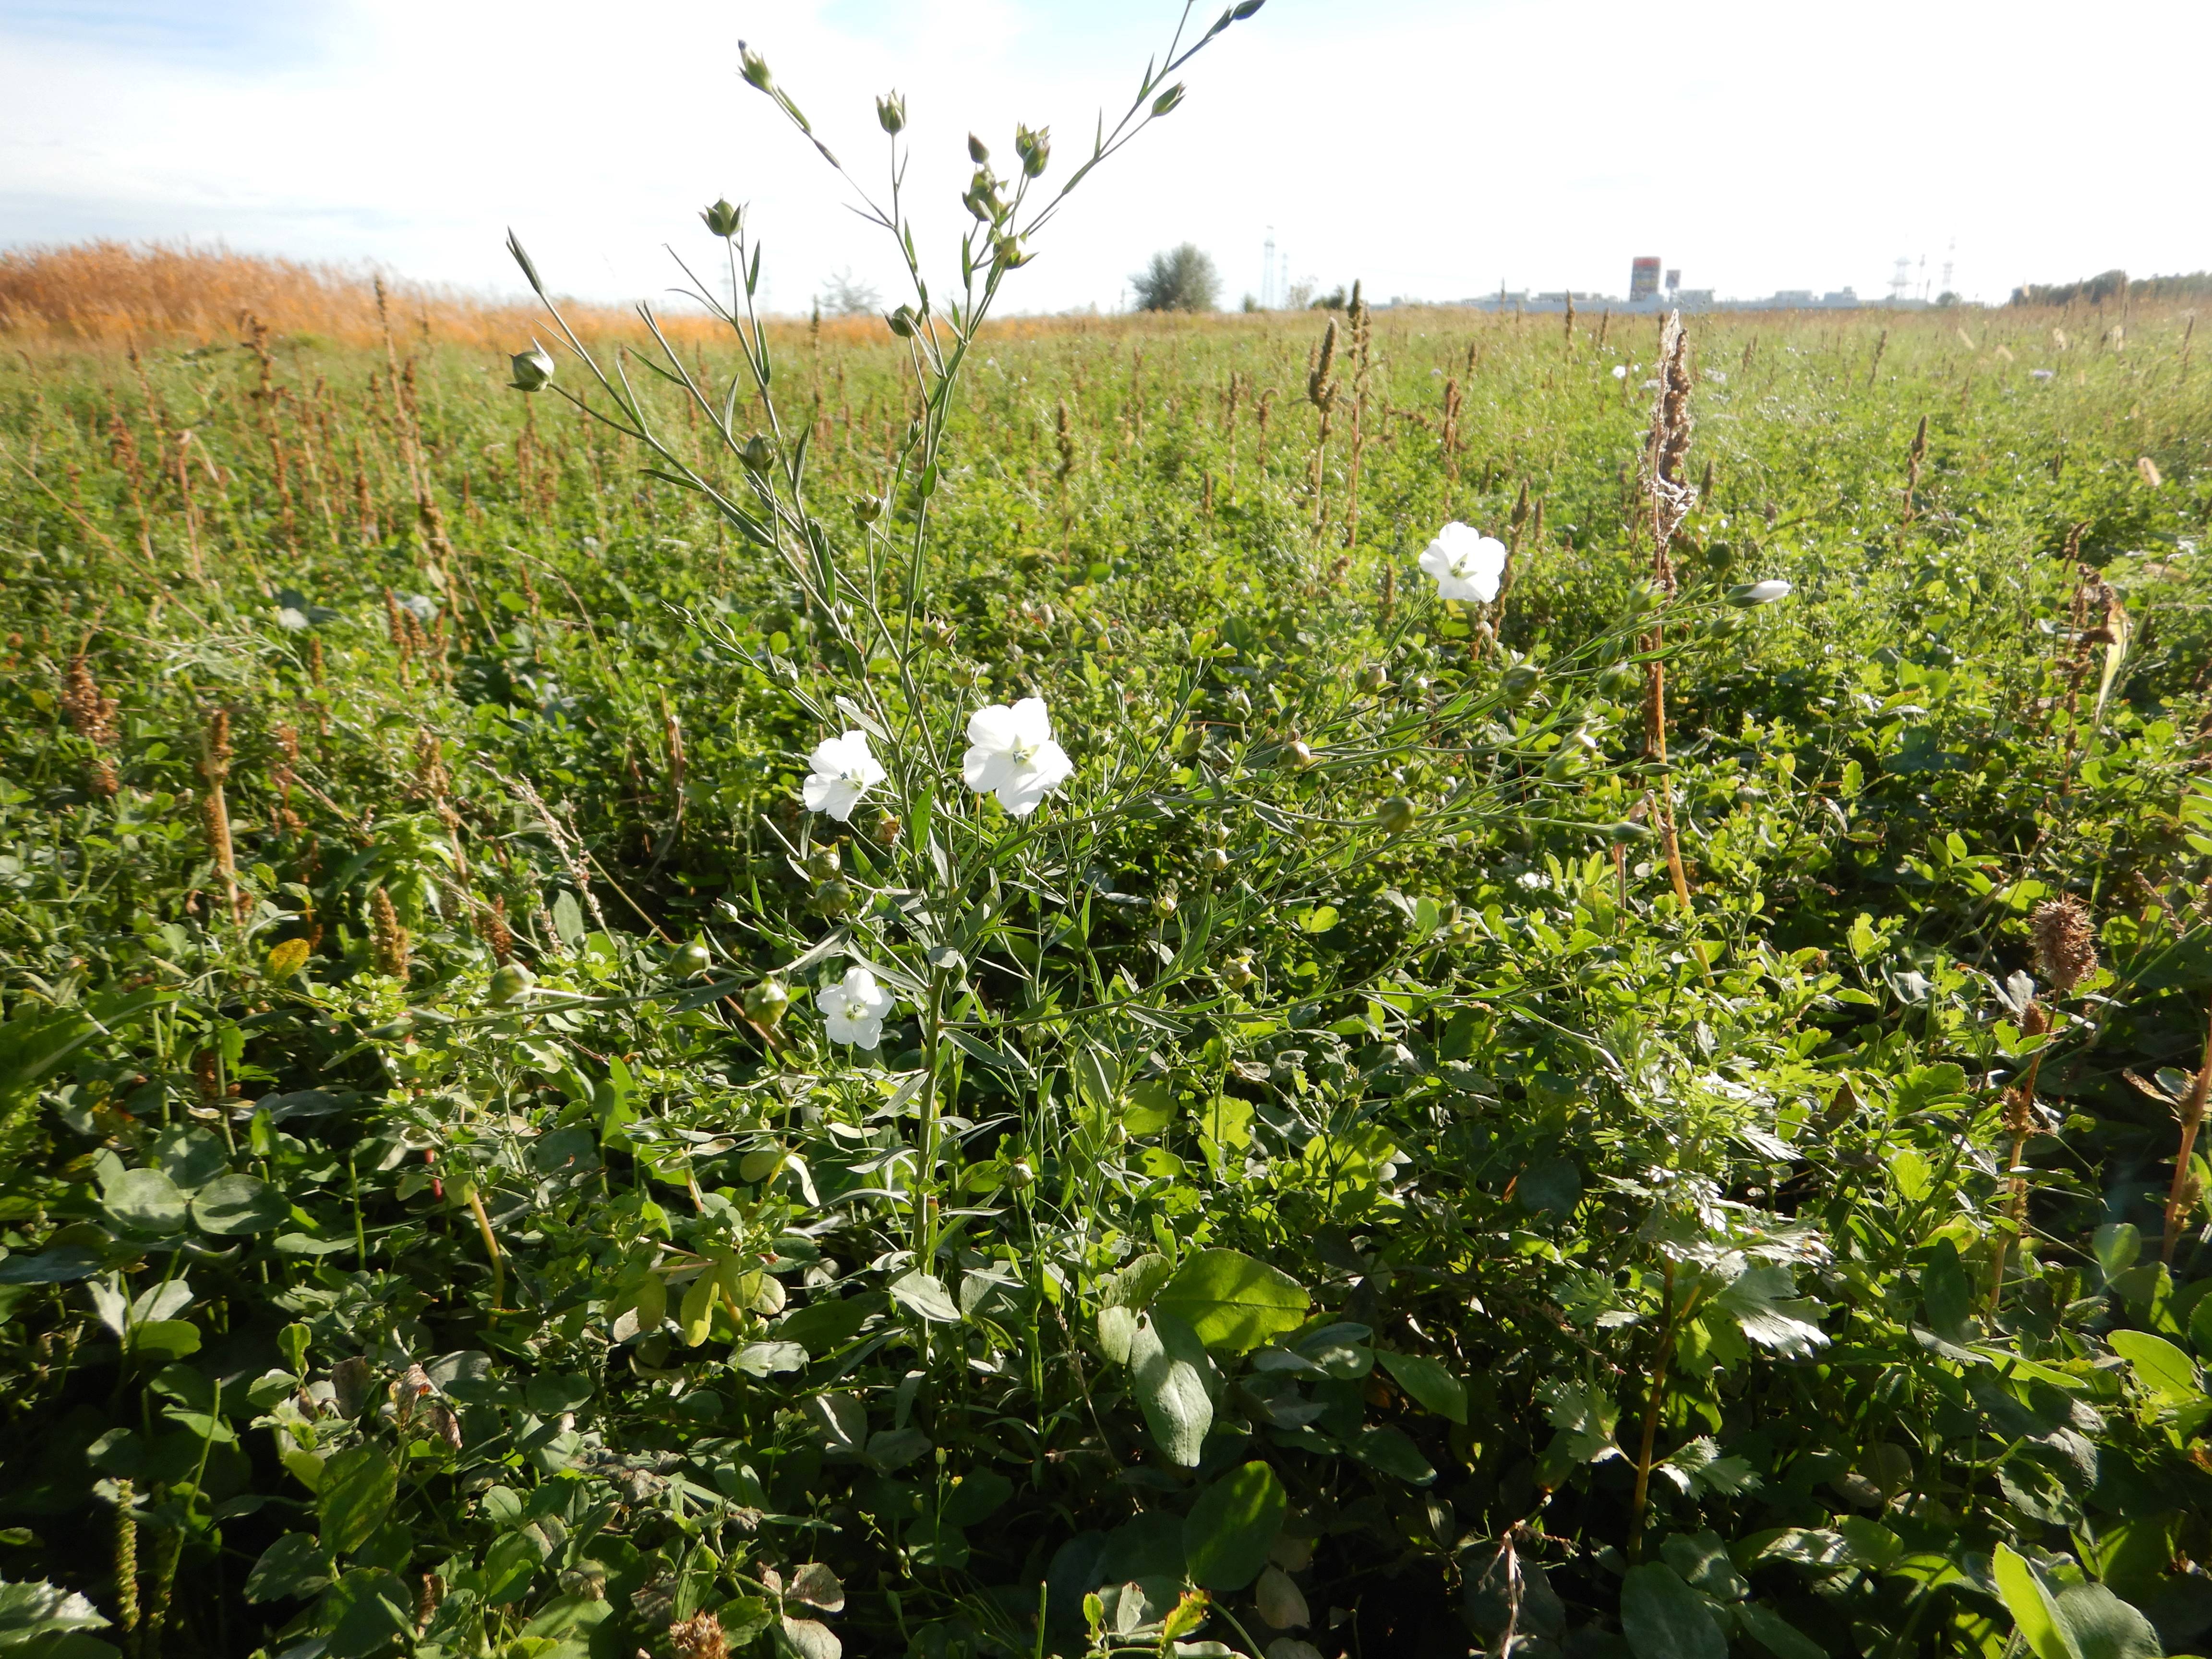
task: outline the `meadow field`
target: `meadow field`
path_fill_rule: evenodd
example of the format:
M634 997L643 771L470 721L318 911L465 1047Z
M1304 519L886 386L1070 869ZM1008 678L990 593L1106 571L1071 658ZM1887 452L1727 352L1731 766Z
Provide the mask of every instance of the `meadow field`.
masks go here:
M664 452L511 382L533 335L555 348L553 387L629 422L544 317L246 260L110 250L0 260L0 1649L52 1658L967 1655L2131 1656L2212 1651L2212 1214L2199 1143L2212 985L2212 342L2169 305L1693 316L1671 369L1655 318L1427 309L1007 319L975 333L955 383L876 319L773 319L753 335L593 313L572 319ZM1494 599L1444 599L1423 552L1455 520L1510 550ZM1042 730L971 715L1038 698Z

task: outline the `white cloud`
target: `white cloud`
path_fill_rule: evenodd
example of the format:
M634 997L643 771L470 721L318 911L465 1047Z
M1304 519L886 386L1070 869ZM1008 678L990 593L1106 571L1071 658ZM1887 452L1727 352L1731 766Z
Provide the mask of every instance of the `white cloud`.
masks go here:
M2092 40L2075 4L1887 0L1848 12L1752 0L1687 0L1660 11L1624 0L1414 0L1393 10L1273 0L1191 65L1188 104L1090 181L1009 292L1018 308L1117 304L1125 276L1154 249L1188 238L1214 253L1231 297L1259 285L1260 246L1271 224L1297 275L1440 299L1514 286L1623 290L1631 255L1656 252L1691 285L1753 294L1779 286L1882 289L1893 254L1927 255L1931 280L1955 236L1960 289L1997 300L2017 281L2063 279L2118 263L2138 272L2212 265L2185 166L2212 14L2199 0L2136 0ZM897 270L809 149L735 74L739 36L760 47L825 138L866 179L884 166L872 95L894 85L908 95L916 155L909 178L941 273L952 265L971 124L1009 166L1013 122L1051 122L1058 178L1079 158L1101 104L1119 110L1173 19L1172 0L1077 9L1060 0L778 0L774 5L654 0L617 12L578 0L331 0L284 9L224 0L193 29L193 0L135 0L82 10L0 0L0 223L13 243L102 235L197 238L309 257L378 260L418 278L513 289L501 235L514 224L556 285L598 296L651 293L669 279L661 242L708 252L696 211L719 193L751 203L775 304L800 309L830 272L847 266L891 294Z

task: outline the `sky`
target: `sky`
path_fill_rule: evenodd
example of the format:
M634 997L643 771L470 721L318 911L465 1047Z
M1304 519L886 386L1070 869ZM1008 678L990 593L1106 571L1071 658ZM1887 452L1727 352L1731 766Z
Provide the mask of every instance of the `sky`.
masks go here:
M1847 8L1759 1L1272 0L1187 66L1185 103L1085 181L1006 290L1005 310L1116 309L1151 253L1188 240L1212 255L1229 303L1259 289L1270 234L1293 282L1364 283L1370 298L1457 299L1509 288L1625 294L1632 257L1656 254L1690 286L1747 297L1790 287L1884 295L1901 255L1914 281L1995 303L2021 282L2067 280L2117 265L2138 275L2212 267L2212 217L2201 210L2202 67L2212 56L2208 1L1863 0ZM0 247L105 238L185 241L356 264L495 295L520 289L501 244L512 225L556 290L604 300L651 296L678 278L667 248L695 259L714 251L697 210L720 195L749 205L771 307L800 312L841 271L896 300L900 268L887 238L848 210L855 194L738 74L739 40L759 50L824 141L872 190L889 170L872 97L894 87L907 97L912 155L907 183L925 263L945 288L956 270L971 130L1011 173L1013 124L1050 125L1054 180L1087 153L1099 110L1120 113L1181 15L1178 0L0 0Z

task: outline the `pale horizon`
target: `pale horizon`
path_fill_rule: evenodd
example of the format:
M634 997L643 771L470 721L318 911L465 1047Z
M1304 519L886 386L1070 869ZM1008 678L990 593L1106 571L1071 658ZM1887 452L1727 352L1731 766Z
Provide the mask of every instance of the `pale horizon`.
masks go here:
M1190 240L1212 257L1227 307L1262 291L1262 244L1272 229L1291 280L1326 291L1360 278L1371 299L1449 302L1510 289L1626 295L1631 258L1656 255L1690 288L1744 299L1793 289L1885 298L1897 256L1911 259L1913 297L1949 285L1966 301L2000 304L2019 283L2070 282L2117 266L2141 277L2212 267L2212 238L2163 159L2191 154L2191 68L2212 45L2212 8L2144 0L2084 44L2073 7L1872 4L1844 16L1700 0L1663 14L1605 0L1564 15L1527 0L1421 1L1351 20L1314 0L1273 0L1188 66L1187 102L1085 183L1002 299L1002 312L1115 311L1152 252ZM827 143L872 183L884 166L872 97L895 87L907 96L924 265L941 284L956 264L971 126L1010 172L1014 122L1051 125L1054 183L1079 161L1101 106L1118 114L1180 9L990 0L893 7L885 0L719 7L662 0L617 29L574 0L548 4L156 0L0 0L0 246L14 248L98 240L179 242L359 267L492 296L521 292L501 243L512 224L555 289L602 301L654 296L677 278L661 244L693 257L712 250L696 211L720 194L749 204L771 310L801 313L840 270L898 300L889 245L848 211L836 178L738 72L738 40L759 48Z

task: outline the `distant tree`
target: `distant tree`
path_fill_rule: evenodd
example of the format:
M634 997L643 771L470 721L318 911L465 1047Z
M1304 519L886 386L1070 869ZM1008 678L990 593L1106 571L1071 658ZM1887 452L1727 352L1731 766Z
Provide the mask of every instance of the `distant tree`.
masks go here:
M1173 249L1155 254L1146 270L1131 276L1138 308L1149 311L1210 311L1215 308L1220 281L1213 260L1194 244L1187 242Z
M1311 297L1307 308L1318 309L1345 310L1349 302L1346 289L1340 283L1333 292Z
M2009 302L2015 306L2063 306L2079 301L2099 307L2112 300L2162 301L2197 298L2212 294L2212 272L2197 272L2130 280L2124 270L2114 270L2066 284L2029 284L2015 289Z
M848 268L829 277L819 303L823 311L832 315L850 316L872 314L881 307L880 295L873 286L855 278Z

